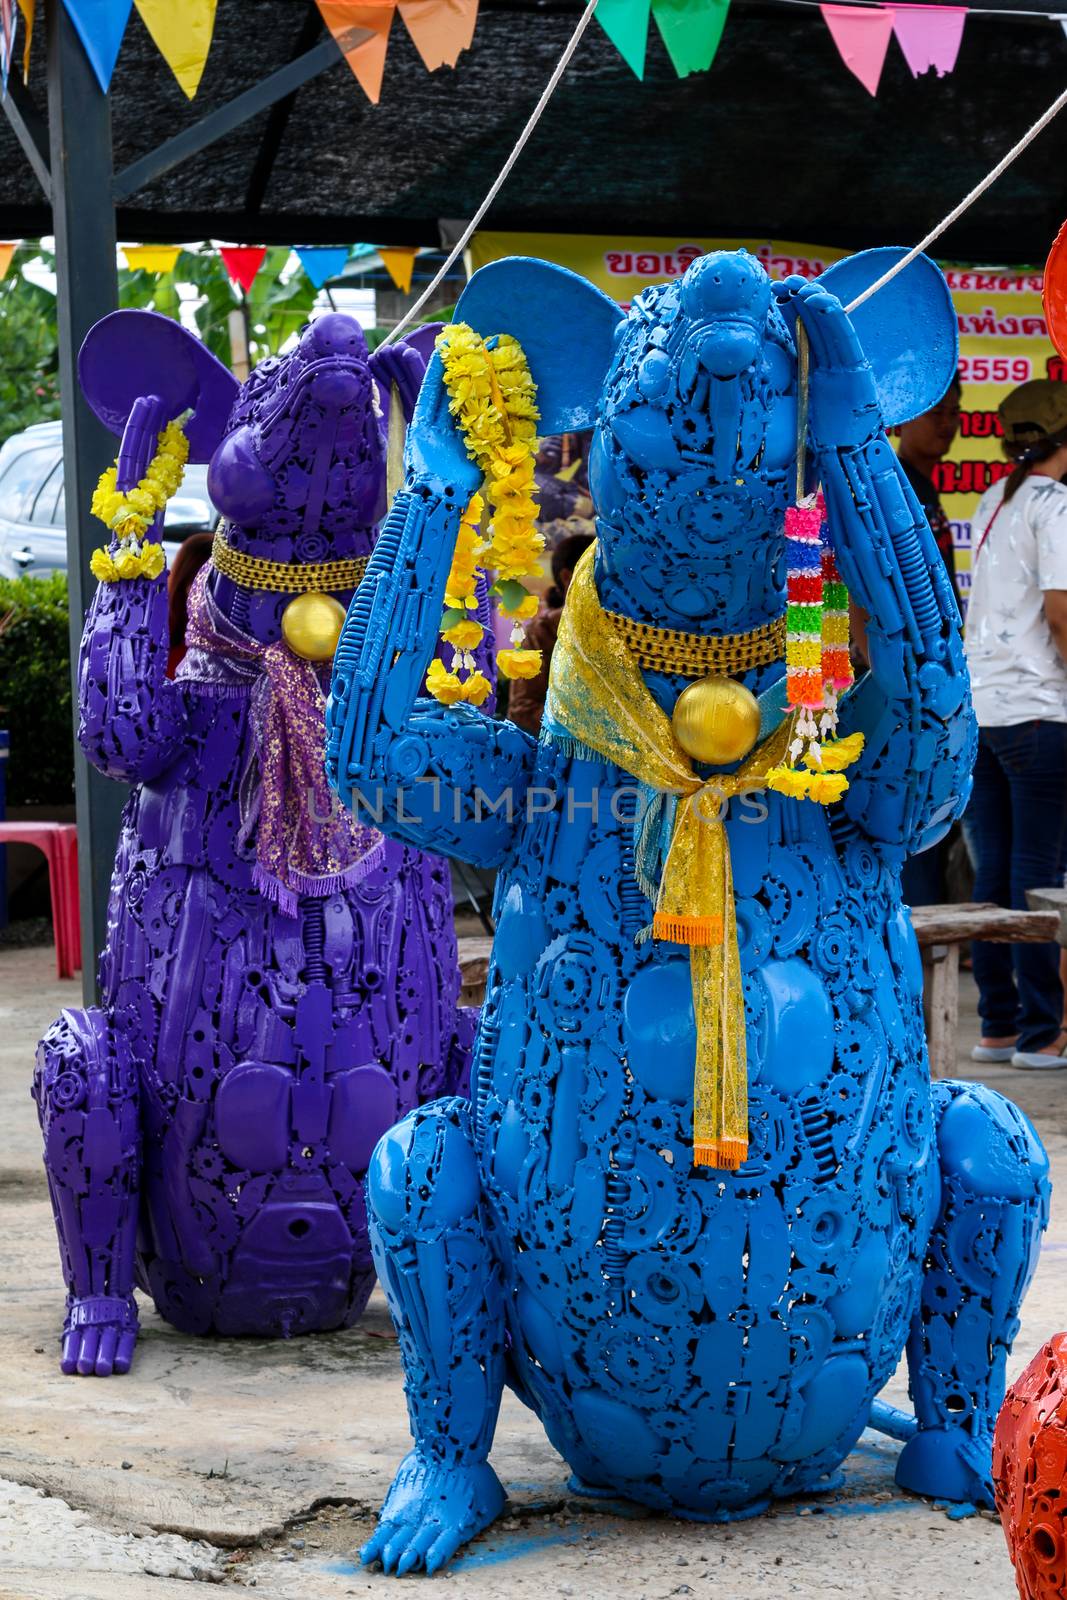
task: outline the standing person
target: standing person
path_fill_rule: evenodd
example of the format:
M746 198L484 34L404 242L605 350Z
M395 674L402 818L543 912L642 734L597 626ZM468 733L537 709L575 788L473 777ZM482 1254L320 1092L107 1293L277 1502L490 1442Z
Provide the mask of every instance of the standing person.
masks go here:
M556 640L565 597L577 561L593 541L593 531L571 531L556 546L551 554L552 585L545 597L545 606L526 628L527 645L542 652L542 663L539 673L531 679L517 679L511 682L508 706L508 718L535 736L539 734L547 691L551 659Z
M181 543L168 574L168 609L169 651L166 676L173 678L178 666L186 654L186 634L188 622L188 597L194 578L211 557L213 534L205 531L191 534Z
M1067 487L1060 480L1067 471L1067 385L1041 378L1025 384L1008 395L999 408L1011 473L983 495L973 519L974 549L966 645L979 737L973 792L965 822L976 865L975 899L1024 909L1026 889L1062 883L1067 843ZM973 947L974 975L979 989L982 1038L971 1054L980 1061L1010 1061L1016 1067L1044 1069L1064 1066L1063 996L1056 943L1011 945L976 942Z
M898 456L905 473L927 517L956 594L956 577L951 525L942 505L934 480L934 471L950 450L959 430L961 411L961 384L957 373L942 399L935 407L900 427Z
M942 505L934 480L934 472L954 442L960 426L961 387L959 377L955 375L946 393L935 407L900 427L898 456L902 467L926 515L958 601L951 525ZM902 895L909 905L939 904L947 899L946 870L951 840L955 835L955 830L929 849L906 859L902 874Z

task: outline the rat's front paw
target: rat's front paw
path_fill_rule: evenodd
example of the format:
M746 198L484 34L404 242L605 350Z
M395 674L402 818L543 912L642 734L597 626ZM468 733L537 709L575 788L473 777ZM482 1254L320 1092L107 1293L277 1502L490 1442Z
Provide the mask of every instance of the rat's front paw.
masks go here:
M62 1340L61 1371L67 1375L104 1376L125 1374L130 1367L139 1327L135 1300L130 1297L92 1296L72 1299L69 1303Z
M384 1572L401 1576L420 1568L430 1575L441 1567L461 1546L491 1524L499 1514L507 1497L496 1475L488 1463L446 1465L424 1462L414 1450L401 1462L375 1532L359 1553L365 1567L379 1559Z

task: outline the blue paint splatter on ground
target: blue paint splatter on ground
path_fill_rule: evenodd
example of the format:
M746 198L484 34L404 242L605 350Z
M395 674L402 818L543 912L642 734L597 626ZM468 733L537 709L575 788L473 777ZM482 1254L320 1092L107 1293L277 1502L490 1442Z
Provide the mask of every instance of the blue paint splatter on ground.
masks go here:
M455 1573L498 1564L541 1552L552 1547L572 1545L582 1542L590 1542L598 1536L595 1530L577 1527L572 1530L562 1530L554 1526L543 1531L525 1530L521 1533L491 1536L478 1542L469 1553L453 1559L448 1565L447 1571ZM342 1560L320 1564L320 1570L337 1575L350 1576L365 1571L357 1562Z

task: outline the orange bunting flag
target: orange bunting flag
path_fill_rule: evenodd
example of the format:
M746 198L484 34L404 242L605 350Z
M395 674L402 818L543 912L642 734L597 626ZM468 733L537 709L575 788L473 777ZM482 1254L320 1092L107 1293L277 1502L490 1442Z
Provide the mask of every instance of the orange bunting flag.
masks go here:
M141 270L157 273L167 273L173 270L181 250L181 246L142 245L122 247L122 252L128 268L132 271Z
M241 246L239 247L220 247L219 252L231 281L240 285L246 293L250 290L266 256L266 247Z
M326 23L368 99L375 105L379 101L391 26L396 6L396 0L376 0L375 4L362 0L317 0L318 7Z
M14 254L17 248L17 242L0 242L0 279L4 278L9 268Z
M417 253L417 247L398 247L394 248L379 248L378 254L396 288L404 294L410 293L414 264Z
M172 0L135 0L135 5L146 28L186 96L191 99L196 95L210 48L214 29L217 0L183 0L179 6Z
M35 14L36 0L18 0L19 9L23 19L25 36L23 50L23 81L27 84L28 78Z
M399 0L399 11L408 32L428 70L433 71L442 66L454 67L461 52L471 46L477 19L479 0Z

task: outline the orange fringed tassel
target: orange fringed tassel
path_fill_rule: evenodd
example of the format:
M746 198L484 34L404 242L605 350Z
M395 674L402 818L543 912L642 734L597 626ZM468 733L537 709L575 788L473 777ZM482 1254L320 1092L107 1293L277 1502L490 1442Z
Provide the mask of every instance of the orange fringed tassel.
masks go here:
M698 916L689 916L656 911L653 920L653 935L655 939L678 943L693 947L706 947L722 945L724 937L723 917L717 914Z
M709 1141L699 1141L694 1143L694 1165L731 1171L736 1171L748 1157L748 1141L735 1138L722 1138Z

